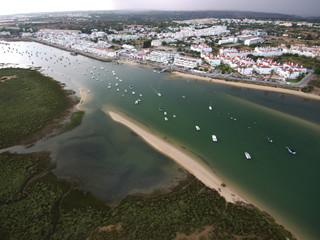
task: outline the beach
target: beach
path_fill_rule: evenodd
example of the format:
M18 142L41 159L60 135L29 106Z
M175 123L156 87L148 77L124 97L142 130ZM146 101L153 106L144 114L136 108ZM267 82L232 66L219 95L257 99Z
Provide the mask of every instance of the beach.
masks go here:
M211 82L223 84L234 86L247 88L259 90L276 92L281 93L295 95L300 97L313 99L318 100L320 100L320 96L293 90L287 89L280 87L265 86L261 85L253 84L249 83L239 82L228 81L220 79L215 79L208 77L200 76L191 74L183 73L175 71L176 72L172 72L173 75L167 78L175 78L175 77L179 78L183 78L194 79L198 80Z
M107 107L103 107L102 110L107 114L115 121L120 123L131 129L152 147L173 160L193 175L208 187L216 190L225 198L227 202L235 203L239 202L248 203L237 193L236 193L228 187L226 186L223 187L223 182L211 169L190 153L185 150L181 149L177 147L160 137L156 135L150 130L140 124L135 122L134 120L123 114L112 111Z

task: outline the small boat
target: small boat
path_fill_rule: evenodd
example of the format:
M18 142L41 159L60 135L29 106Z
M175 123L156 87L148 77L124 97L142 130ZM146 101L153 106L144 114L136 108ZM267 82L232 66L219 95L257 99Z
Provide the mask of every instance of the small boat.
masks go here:
M164 115L167 115L167 112L164 112Z
M289 147L286 147L286 148L290 153L295 155L296 153L297 152L293 149Z
M168 121L168 118L166 117L163 118L165 119L163 120Z
M174 113L173 118L176 118L176 115Z
M271 143L273 143L273 140L269 137L267 137L267 140Z
M212 135L212 139L215 143L216 142L218 141L216 135Z
M213 109L212 106L209 106L209 110L211 111Z
M244 153L246 158L249 159L251 159L251 155L247 152Z
M133 89L133 86L131 85L128 87L131 89Z
M196 125L195 127L197 131L200 131L200 127Z
M163 111L163 108L161 107L159 107L159 111Z
M162 96L161 93L157 93L157 94L160 98Z

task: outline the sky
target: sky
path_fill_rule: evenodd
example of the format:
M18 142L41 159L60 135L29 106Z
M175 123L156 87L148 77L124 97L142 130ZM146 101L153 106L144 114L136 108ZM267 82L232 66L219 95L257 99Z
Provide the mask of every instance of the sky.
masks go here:
M56 0L52 1L34 0L10 0L0 5L0 15L15 14L25 13L44 12L69 11L86 10L152 10L230 10L251 11L290 14L304 16L320 16L320 0L238 0L154 0L156 1L148 0L92 0L88 1L70 0Z

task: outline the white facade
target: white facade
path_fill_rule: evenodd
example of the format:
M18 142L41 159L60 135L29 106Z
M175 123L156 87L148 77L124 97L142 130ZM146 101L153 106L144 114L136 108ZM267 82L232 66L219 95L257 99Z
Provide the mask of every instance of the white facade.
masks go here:
M153 46L157 47L162 45L162 40L152 40L151 42L151 46Z
M264 39L260 38L250 38L252 39L248 39L244 41L244 45L245 45L249 46L254 44L263 43L264 41Z
M173 64L177 66L188 68L194 68L199 66L202 62L202 60L201 59L193 58L185 56L176 56L174 59L174 60Z
M203 52L212 52L212 48L206 44L202 43L198 45L192 45L190 48L190 50L200 52L200 53Z
M270 66L262 65L254 65L254 69L258 74L265 75L270 75L272 72L272 68Z
M228 38L224 38L218 41L218 45L229 43L237 43L238 42L238 38L236 37L230 37Z
M167 64L171 61L173 60L175 54L169 52L161 51L154 51L152 52L146 56L146 60L155 62L159 62L162 63Z
M277 72L278 74L279 75L287 79L295 79L300 75L298 70L293 70L289 68L281 67L283 68L279 68Z
M240 67L237 69L240 74L245 75L251 75L253 72L253 68L252 66L248 66L246 67Z

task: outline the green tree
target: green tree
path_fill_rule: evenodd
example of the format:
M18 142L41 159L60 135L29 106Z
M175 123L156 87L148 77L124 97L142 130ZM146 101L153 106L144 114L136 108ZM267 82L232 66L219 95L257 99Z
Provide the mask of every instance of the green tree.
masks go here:
M143 48L147 48L151 47L151 40L146 40L148 41L144 41L143 44Z

